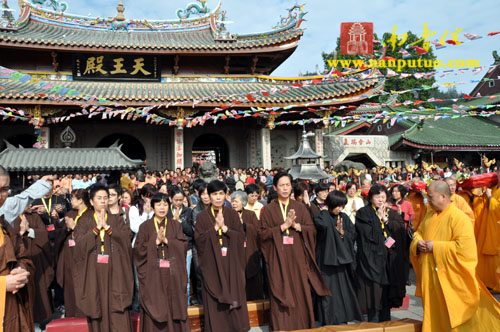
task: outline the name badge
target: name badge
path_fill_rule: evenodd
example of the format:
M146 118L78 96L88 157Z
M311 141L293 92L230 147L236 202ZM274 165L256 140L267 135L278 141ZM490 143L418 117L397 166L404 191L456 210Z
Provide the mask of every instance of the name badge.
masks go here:
M387 248L391 248L394 244L396 242L393 238L389 236L385 241L385 245Z
M55 228L54 224L49 224L51 225L46 226L46 230L50 232L55 230Z
M244 248L248 247L247 246L247 242L245 239L244 244Z
M293 242L293 237L289 236L283 236L283 244L288 245L293 245L294 241Z
M74 247L75 245L76 244L74 239L69 239L68 242L69 247Z
M162 268L170 268L170 262L169 260L161 259L159 261L159 267Z
M227 249L226 247L222 247L221 249L221 253L223 257L226 257L227 255Z
M104 264L108 264L109 262L109 255L99 254L98 253L97 259L97 263Z

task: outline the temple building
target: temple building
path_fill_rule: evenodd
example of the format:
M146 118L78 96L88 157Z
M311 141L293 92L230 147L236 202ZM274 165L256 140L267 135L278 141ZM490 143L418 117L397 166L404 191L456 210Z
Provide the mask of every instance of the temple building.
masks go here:
M63 148L61 134L69 126L76 138L71 148L109 147L118 140L124 154L133 159L146 160L149 169L158 170L190 167L194 161L213 160L221 167L291 167L291 161L284 158L297 151L302 135L301 119L309 119L305 129L315 134L312 143L316 152L329 160L323 149L323 127L332 115L344 115L367 101L369 96L383 89L383 78L370 77L370 70L360 71L338 77L312 77L282 78L269 75L295 51L302 36L303 6L294 5L271 31L241 35L228 32L225 25L226 13L219 4L211 11L206 5L206 0L200 0L179 11L175 20L155 21L126 19L122 0L118 4L116 16L110 19L92 18L67 14L65 4L52 0L50 8L43 8L26 0L19 0L21 13L15 22L5 16L0 27L0 67L0 107L17 109L32 117L32 121L0 121L0 137L15 146L31 147L37 140L33 123L41 139L38 148ZM7 1L3 0L3 9L8 8Z

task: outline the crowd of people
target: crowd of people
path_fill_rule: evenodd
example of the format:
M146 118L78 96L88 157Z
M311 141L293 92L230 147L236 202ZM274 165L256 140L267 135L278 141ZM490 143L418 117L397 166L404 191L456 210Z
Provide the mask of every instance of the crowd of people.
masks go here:
M27 189L10 189L8 173L0 166L0 213L5 260L1 261L0 293L7 293L2 317L5 331L32 331L35 323L43 329L57 311L68 317L87 318L89 331L132 331L130 312L140 312L141 331L189 331L187 306L204 305L204 331L248 331L250 327L246 303L251 300L270 299L270 331L287 331L359 321L382 322L391 319L390 309L402 306L412 264L418 278L417 295L424 299L424 331L445 331L462 326L484 326L493 331L499 328L500 306L487 290L500 291L500 225L500 187L457 190L456 170L418 168L411 172L404 168L385 173L375 168L356 174L335 175L333 168L326 169L331 178L318 182L296 181L285 171L259 168L219 170L211 179L200 178L196 168L175 171L109 174L30 176L28 181L34 183ZM471 168L460 172L473 175L481 171Z

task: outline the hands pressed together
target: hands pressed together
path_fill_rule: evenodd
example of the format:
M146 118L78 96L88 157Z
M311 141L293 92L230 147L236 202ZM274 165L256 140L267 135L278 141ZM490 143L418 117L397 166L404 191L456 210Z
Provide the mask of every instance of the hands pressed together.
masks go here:
M291 227L292 228L299 232L301 231L301 226L300 224L295 222L296 218L295 210L294 209L290 209L288 213L285 221L284 224L281 225L281 231L283 232L287 229Z
M17 267L11 271L9 275L6 276L6 286L7 292L11 292L14 294L16 293L27 284L30 273L24 269L20 267Z
M433 241L427 241L419 240L417 244L417 248L418 252L429 253L429 252L433 252Z

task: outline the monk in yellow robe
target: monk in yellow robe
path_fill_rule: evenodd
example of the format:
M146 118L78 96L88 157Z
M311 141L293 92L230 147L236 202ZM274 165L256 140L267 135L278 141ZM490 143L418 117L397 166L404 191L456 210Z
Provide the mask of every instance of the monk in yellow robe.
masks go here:
M417 286L415 295L421 297L424 311L422 332L466 331L498 331L500 327L500 305L476 276L477 253L472 224L469 217L459 209L451 201L451 194L449 186L443 181L436 181L430 185L428 193L429 205L431 206L414 237L410 247L410 257L417 276Z
M414 230L417 230L422 220L426 213L427 209L426 204L425 205L423 194L420 192L410 191L407 197L408 201L412 203L413 208L415 216L413 221L412 219L412 221Z
M451 201L455 203L455 206L464 212L471 220L474 224L475 218L474 213L469 204L463 197L457 194L456 195L457 184L456 179L452 177L448 177L443 180L449 185L451 194Z
M483 207L482 211L477 211L481 216L480 224L476 229L476 237L478 252L478 261L477 272L479 277L486 286L500 293L500 278L497 272L500 268L500 226L497 221L500 221L500 185L496 185L492 188L487 188L483 196ZM500 169L497 174L500 179Z

